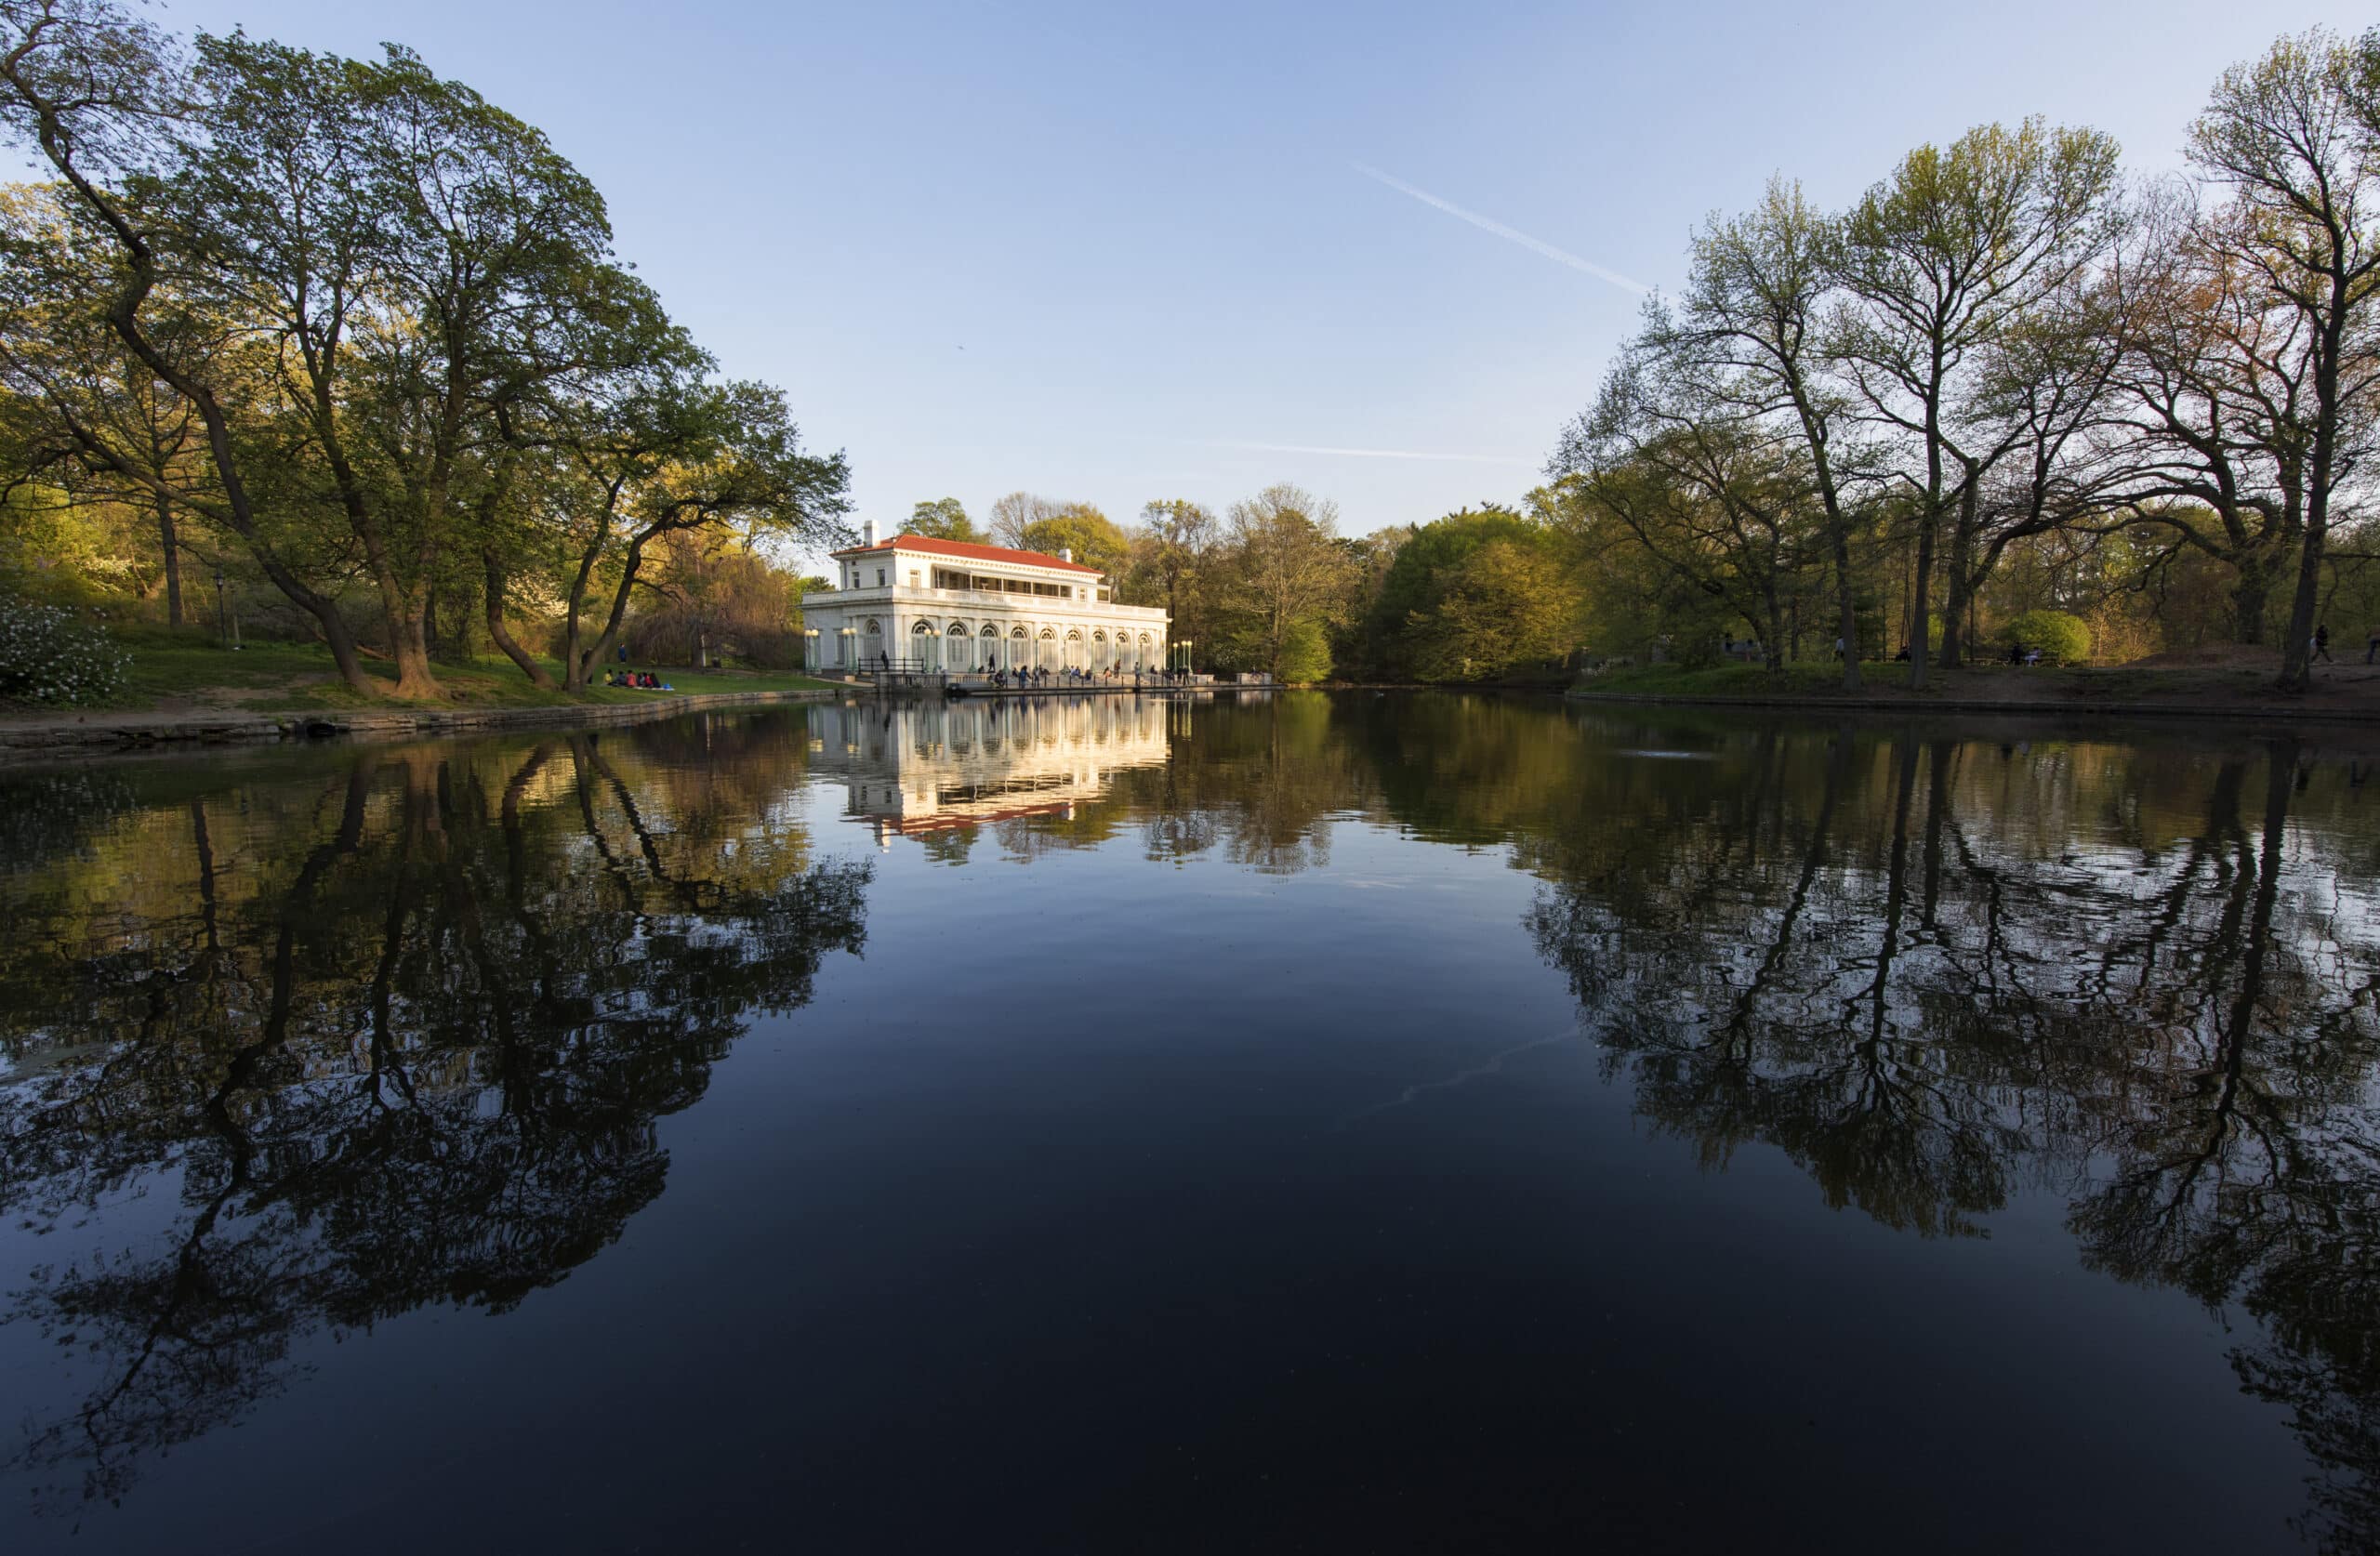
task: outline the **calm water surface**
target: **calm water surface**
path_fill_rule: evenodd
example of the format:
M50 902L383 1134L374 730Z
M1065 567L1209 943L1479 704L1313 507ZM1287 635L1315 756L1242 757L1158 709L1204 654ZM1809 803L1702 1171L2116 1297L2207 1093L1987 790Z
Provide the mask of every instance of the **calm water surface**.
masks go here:
M0 1547L11 1551L947 1550L2368 1550L2380 1544L2380 783L2350 750L2215 731L2116 735L1612 716L1540 702L1301 694L1240 706L1112 702L800 708L601 732L0 774Z

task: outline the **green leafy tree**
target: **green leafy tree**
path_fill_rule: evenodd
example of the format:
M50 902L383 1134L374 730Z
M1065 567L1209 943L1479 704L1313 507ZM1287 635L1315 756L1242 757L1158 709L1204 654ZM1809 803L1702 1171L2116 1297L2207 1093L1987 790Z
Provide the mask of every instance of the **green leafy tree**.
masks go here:
M315 621L346 684L367 695L373 689L335 595L310 578L267 519L277 443L250 437L246 409L263 384L247 351L193 349L206 332L190 327L198 311L175 281L205 267L185 265L172 222L149 204L161 187L155 168L172 166L172 125L195 115L184 57L168 36L109 0L0 0L0 134L34 150L60 183L62 205L77 239L61 251L68 262L47 268L25 262L36 252L16 245L0 275L8 284L0 343L12 377L58 412L59 426L83 460L171 499L172 487L139 465L83 395L52 393L73 371L59 364L101 361L86 343L60 339L76 326L102 328L121 344L127 358L189 403L199 421L218 498L201 510L241 542L271 583Z
M984 544L986 537L975 528L959 500L954 496L917 503L906 527L906 533L925 537L965 543Z
M1096 568L1113 578L1123 571L1130 547L1125 533L1097 508L1086 504L1069 504L1025 525L1019 537L1020 548L1055 555L1063 550L1071 551L1075 561Z
M1522 663L1561 657L1572 647L1580 596L1562 537L1547 525L1509 508L1491 505L1477 512L1466 509L1414 530L1401 542L1367 612L1366 641L1375 647L1371 665L1391 679L1449 680L1493 678Z
M1342 616L1348 602L1349 560L1336 540L1337 506L1290 484L1278 484L1232 507L1229 517L1232 549L1229 591L1234 603L1221 618L1222 637L1231 659L1245 667L1264 669L1277 679L1289 679L1291 668L1305 672L1295 679L1315 679L1329 672L1327 663L1317 671L1302 644L1327 640L1326 625Z

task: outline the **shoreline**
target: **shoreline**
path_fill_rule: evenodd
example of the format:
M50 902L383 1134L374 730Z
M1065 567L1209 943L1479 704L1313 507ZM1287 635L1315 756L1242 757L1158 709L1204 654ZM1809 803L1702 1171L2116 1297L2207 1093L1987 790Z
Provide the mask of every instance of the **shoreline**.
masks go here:
M750 692L681 693L657 696L651 702L467 708L392 708L245 714L230 710L96 714L0 722L0 765L57 757L77 757L202 746L408 738L516 729L610 726L721 708L757 707L839 700L849 693L842 689L791 689Z
M870 689L840 688L666 694L649 703L457 708L384 708L246 714L226 709L99 713L0 721L0 766L42 759L284 743L403 739L520 729L615 726L704 711L838 701ZM1965 697L1844 696L1599 692L1511 686L1437 686L1411 683L1341 683L1316 688L1325 692L1445 691L1559 696L1565 703L1618 706L1749 709L1782 713L1925 716L1964 715L2043 719L2209 719L2233 725L2313 722L2380 728L2380 711L2366 707L2087 699L2058 701ZM1011 689L1009 696L1096 693L1110 688ZM1251 689L1232 687L1137 689L1159 696Z
M1577 703L1674 706L1748 707L1774 711L1928 714L1975 714L2043 718L2215 718L2232 722L2319 722L2371 725L2380 722L2380 714L2369 707L2320 707L2277 703L2268 705L2082 699L2065 701L1977 698L1792 696L1711 693L1603 692L1571 690L1561 693L1566 701Z

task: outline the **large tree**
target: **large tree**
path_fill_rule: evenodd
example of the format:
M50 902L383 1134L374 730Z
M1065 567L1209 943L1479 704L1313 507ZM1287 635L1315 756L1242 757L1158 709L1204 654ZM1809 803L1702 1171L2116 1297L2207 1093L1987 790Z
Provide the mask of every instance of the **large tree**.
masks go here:
M1555 468L1574 479L1576 499L1619 521L1663 567L1731 612L1761 644L1769 668L1781 668L1789 632L1789 607L1819 544L1823 515L1798 424L1773 416L1710 374L1694 354L1673 349L1677 330L1665 307L1648 305L1646 328L1607 376L1595 407L1566 430Z
M1492 505L1479 511L1466 509L1403 534L1368 608L1366 640L1375 670L1395 679L1459 680L1497 677L1519 665L1561 659L1574 646L1580 593L1563 536L1540 518Z
M63 206L77 231L67 265L44 270L13 253L3 336L16 344L46 293L60 329L101 326L120 342L129 359L189 403L202 427L217 494L200 511L243 543L267 578L315 620L347 685L367 694L373 690L336 597L309 579L271 527L258 499L257 479L272 485L269 467L285 453L285 441L254 435L255 353L239 349L192 350L193 294L207 272L206 256L193 254L158 199L183 133L174 127L205 123L181 56L169 38L110 0L0 0L0 135L33 150L60 181ZM66 376L33 368L29 393L53 412L85 460L173 501L171 485L141 466L62 386ZM9 350L11 375L27 374L30 352ZM93 353L70 347L65 361L89 361Z
M2108 280L2118 353L2106 438L2106 462L2120 474L2122 489L2114 509L2123 523L2217 561L2229 572L2230 636L2242 644L2268 642L2269 604L2303 534L2305 493L2303 408L2312 402L2307 334L2302 321L2278 314L2243 270L2203 241L2204 216L2195 188L2171 182L2146 191Z
M1858 612L1860 583L1850 551L1858 517L1856 493L1869 479L1867 453L1847 445L1857 428L1848 394L1830 374L1820 336L1828 310L1837 300L1842 255L1841 223L1809 206L1798 184L1777 178L1751 213L1709 224L1694 240L1689 277L1674 309L1653 313L1649 342L1700 382L1704 392L1733 414L1785 424L1798 439L1822 523L1823 542L1836 589L1837 636L1845 646L1841 670L1846 691L1860 689Z
M1129 559L1130 568L1124 580L1125 597L1136 603L1164 603L1177 635L1185 635L1183 624L1192 616L1202 573L1216 544L1220 528L1213 513L1201 504L1179 498L1152 501L1144 505Z
M1345 604L1348 560L1337 542L1337 505L1284 482L1232 506L1229 520L1233 548L1235 612L1244 619L1252 657L1277 680L1296 648L1320 642L1320 628Z
M1989 349L2009 328L2073 280L2101 252L2111 227L2117 151L2109 137L2088 129L2053 128L2033 118L2012 130L1995 124L1971 130L1946 148L1920 147L1861 199L1845 220L1839 275L1857 305L1843 310L1830 346L1869 419L1898 446L1896 473L1912 497L1916 556L1910 619L1912 686L1927 682L1931 587L1941 528L2005 449L1968 421L1966 407ZM1946 621L1946 645L1955 650L1955 625Z
M2211 258L2234 273L2302 363L2307 402L2292 407L2288 431L2301 440L2303 506L2294 591L2283 645L2281 687L2301 692L2310 683L2310 659L2328 532L2369 442L2374 400L2380 390L2380 29L2351 44L2319 31L2279 40L2262 59L2228 70L2192 128L2188 151L2193 163L2228 200L2196 230Z
M567 450L571 479L558 485L553 522L566 537L562 646L566 688L583 690L613 650L641 585L650 549L665 535L731 534L748 547L780 544L815 552L847 542L848 472L841 454L823 457L804 453L781 393L767 386L745 382L720 384L683 371L658 375L639 393L605 409L597 423L577 432ZM588 617L601 600L603 612L590 637ZM699 357L688 367L708 367Z
M425 629L431 587L492 470L498 408L531 396L545 378L576 369L577 315L604 299L610 231L600 195L538 133L394 46L375 65L234 36L198 39L198 125L173 135L174 173L160 185L159 202L192 257L190 284L218 306L247 310L276 354L273 411L319 463L314 496L353 534L385 620L401 697L435 694Z

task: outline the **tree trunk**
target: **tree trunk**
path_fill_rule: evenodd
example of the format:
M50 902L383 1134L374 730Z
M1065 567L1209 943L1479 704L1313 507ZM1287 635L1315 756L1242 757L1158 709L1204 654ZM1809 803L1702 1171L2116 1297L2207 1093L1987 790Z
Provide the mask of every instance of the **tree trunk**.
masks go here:
M2282 649L2282 667L2279 688L2285 692L2299 693L2310 689L2312 648L2310 640L2315 629L2326 527L2326 504L2319 500L2310 506L2301 549L2297 582Z
M1965 659L1966 620L1971 608L1976 572L1974 557L1977 495L1973 471L1969 472L1949 554L1944 602L1945 631L1939 665L1945 670L1959 667Z
M426 700L439 697L443 692L430 666L423 610L417 605L399 614L392 613L390 623L390 655L399 669L395 695L403 699Z
M504 619L506 580L503 568L493 550L483 553L484 570L483 602L484 621L491 640L524 673L534 686L545 690L555 690L555 681L544 666L515 641Z
M177 531L171 500L160 492L154 499L164 561L164 574L169 626L178 627L184 624Z
M1911 605L1908 645L1911 653L1910 686L1913 691L1926 688L1930 639L1928 595L1936 544L1937 516L1930 506L1921 521L1910 590Z
M1844 690L1855 692L1863 690L1859 665L1861 649L1858 637L1855 586L1849 559L1847 538L1844 526L1839 523L1831 526L1839 605L1838 643L1844 666L1843 682Z
M2271 571L2267 558L2259 551L2244 551L2235 560L2236 579L2230 593L2236 640L2244 645L2260 645L2266 641L2266 627L2271 582Z
M568 630L569 649L565 663L565 689L574 692L587 690L594 667L603 662L617 639L641 567L642 547L661 531L655 527L635 535L628 547L603 630L591 647L579 652L578 610L583 597L574 589Z

